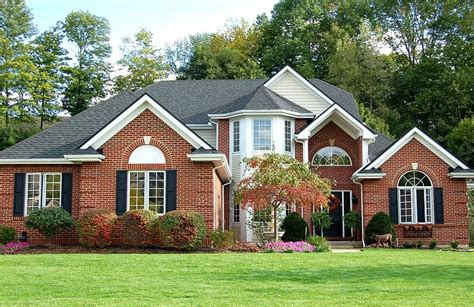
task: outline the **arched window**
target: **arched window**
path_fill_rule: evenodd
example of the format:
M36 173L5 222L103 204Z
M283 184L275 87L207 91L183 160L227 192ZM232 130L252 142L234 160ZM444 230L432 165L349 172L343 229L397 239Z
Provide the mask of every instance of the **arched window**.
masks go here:
M166 162L164 155L161 150L156 147L152 145L142 145L134 150L130 156L129 160L129 164L161 164Z
M313 158L312 163L313 165L326 166L348 166L352 165L351 160L347 152L342 149L338 147L333 146L329 146L321 149L317 152Z
M408 172L401 176L398 183L399 211L399 223L433 223L433 206L432 201L433 197L432 194L433 192L432 183L429 177L425 174L419 171L414 170Z

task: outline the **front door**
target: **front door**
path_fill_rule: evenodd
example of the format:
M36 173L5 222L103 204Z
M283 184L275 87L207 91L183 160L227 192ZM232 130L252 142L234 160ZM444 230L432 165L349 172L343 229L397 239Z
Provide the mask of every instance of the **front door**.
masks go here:
M351 210L352 206L352 191L333 191L332 195L337 198L337 205L330 209L330 216L332 224L329 229L324 229L322 233L323 237L334 238L344 238L351 237L351 229L344 226L343 216ZM320 230L316 232L319 234L322 232Z

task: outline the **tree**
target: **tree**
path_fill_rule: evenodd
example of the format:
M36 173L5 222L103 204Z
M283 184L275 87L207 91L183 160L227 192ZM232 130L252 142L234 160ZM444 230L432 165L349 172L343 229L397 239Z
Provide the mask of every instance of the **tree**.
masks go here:
M153 44L153 36L150 31L142 29L136 34L133 41L130 37L124 38L122 46L120 48L122 52L122 57L117 63L127 70L127 74L118 76L114 80L114 92L127 91L135 91L152 84L158 80L165 78L168 72L168 67L163 62L163 57L158 49L155 48Z
M88 12L82 11L71 12L66 18L65 21L60 24L69 42L71 42L75 49L75 64L64 69L65 77L65 87L63 101L63 108L74 115L86 109L97 100L106 96L106 87L110 79L110 73L111 67L107 60L111 53L111 48L109 42L110 29L108 21L105 18L96 16Z
M474 166L474 115L473 117L464 119L460 121L454 129L447 135L446 140L447 145L457 157L461 158L464 162L470 166Z
M24 0L0 0L0 7L0 89L1 113L4 119L5 126L8 127L12 113L19 111L24 116L22 105L25 101L25 95L27 86L32 76L31 73L33 66L28 53L29 46L27 40L36 32L32 22L32 15Z
M328 199L330 195L332 182L312 172L307 165L287 155L272 152L259 157L245 158L244 162L246 165L246 173L244 177L240 182L235 193L235 197L234 202L242 204L243 208L251 208L255 210L259 210L271 208L273 215L273 222L274 240L278 242L278 210L284 205L297 205L302 207L307 206L314 205L318 208L323 207L327 207Z
M61 69L66 63L66 50L60 46L63 38L62 34L52 29L45 32L35 38L31 52L32 60L35 66L35 70L30 85L30 94L33 102L30 107L32 114L40 117L40 129L43 129L45 122L50 122L54 120L61 108L59 101L59 95L61 88Z

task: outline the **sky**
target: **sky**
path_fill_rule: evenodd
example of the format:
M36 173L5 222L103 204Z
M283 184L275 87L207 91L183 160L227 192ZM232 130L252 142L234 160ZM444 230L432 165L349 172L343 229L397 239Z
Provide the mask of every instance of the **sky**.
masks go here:
M27 4L34 16L34 22L40 32L45 30L54 25L57 21L62 20L72 11L81 10L86 10L96 15L104 17L109 20L111 31L110 39L113 50L111 61L114 62L120 58L119 46L123 37L132 36L144 27L153 32L155 44L161 48L167 43L171 43L190 34L205 32L213 32L221 28L231 18L243 18L248 21L252 21L260 14L265 13L269 14L277 0L148 0L27 0Z

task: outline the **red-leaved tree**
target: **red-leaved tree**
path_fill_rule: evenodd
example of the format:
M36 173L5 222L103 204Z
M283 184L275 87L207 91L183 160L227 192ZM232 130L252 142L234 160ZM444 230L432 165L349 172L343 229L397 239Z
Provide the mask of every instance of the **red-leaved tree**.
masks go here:
M272 152L259 157L245 158L244 162L246 166L244 177L240 182L235 193L234 201L241 204L243 208L251 207L255 210L259 210L267 208L271 206L273 214L274 232L274 240L278 241L278 229L277 220L278 209L284 205L296 205L303 207L314 205L318 208L323 207L327 207L329 198L331 194L332 181L321 177L310 170L307 164L303 163L288 155Z

